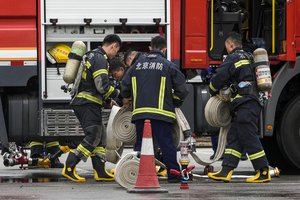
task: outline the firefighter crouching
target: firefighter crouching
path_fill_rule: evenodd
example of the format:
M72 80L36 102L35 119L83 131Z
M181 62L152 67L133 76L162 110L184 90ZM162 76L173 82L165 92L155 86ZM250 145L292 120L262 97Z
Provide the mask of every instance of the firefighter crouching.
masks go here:
M229 182L233 173L234 168L236 168L242 155L243 150L246 151L253 166L257 173L254 177L246 179L246 182L256 183L267 182L271 180L269 172L268 161L258 136L258 124L261 108L258 99L258 94L254 69L251 63L252 55L242 50L242 39L240 34L234 32L229 34L225 42L225 44L228 54L222 65L217 69L216 73L212 78L209 87L211 95L214 95L225 86L231 86L233 93L231 100L231 104L234 115L232 120L231 127L228 133L227 144L221 170L214 173L208 173L208 177L215 180L221 180L225 182Z
M122 81L122 96L125 98L132 98L132 106L133 112L132 120L136 127L137 137L136 143L134 147L134 151L140 151L144 124L144 119L150 119L151 123L154 140L157 140L160 148L162 150L163 160L168 170L168 182L179 182L178 178L174 175L170 174L170 169L180 170L176 156L176 148L173 143L172 136L172 125L175 120L175 108L181 105L188 92L187 91L185 82L186 82L185 78L176 65L167 60L164 56L166 49L166 42L164 38L157 36L152 39L151 44L152 49L148 55L139 57L130 68L129 68Z
M62 171L62 175L75 182L84 182L85 178L79 176L76 172L75 166L82 160L85 162L87 158L91 156L94 172L94 177L96 181L109 181L114 180L113 175L108 173L105 168L105 147L106 137L101 117L101 111L104 101L110 98L114 98L119 95L120 91L111 86L109 81L108 72L109 65L108 60L116 56L121 46L121 39L116 35L111 34L106 36L103 41L102 46L92 51L86 53L85 65L82 73L81 80L78 89L71 102L71 105L85 133L85 137L79 145L74 151L70 151L64 167Z

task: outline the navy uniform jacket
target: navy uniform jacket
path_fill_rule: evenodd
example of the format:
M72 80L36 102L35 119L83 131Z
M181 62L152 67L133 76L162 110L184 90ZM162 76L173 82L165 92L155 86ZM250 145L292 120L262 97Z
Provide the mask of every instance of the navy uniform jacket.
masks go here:
M124 98L132 98L133 115L132 120L133 121L141 119L151 119L162 120L168 122L173 123L176 118L175 113L175 108L181 105L188 92L186 86L186 81L184 75L179 70L175 64L165 59L162 53L157 51L151 51L148 55L139 57L130 68L125 75L122 81L122 89L121 93Z
M100 47L92 51L87 52L87 56L85 62L85 67L82 73L81 81L79 86L78 91L71 103L71 105L81 105L89 103L94 103L98 104L102 106L104 101L109 98L116 98L119 94L119 90L115 89L111 84L109 80L108 71L109 65L108 61L108 57L103 49Z
M256 80L253 67L251 64L251 59L252 59L251 55L244 51L240 48L235 48L232 53L228 55L224 61L216 71L216 72L211 79L209 87L210 93L212 95L216 94L219 90L225 87L233 86L235 89L240 90L238 84L242 82L251 82L251 92L247 93L248 92L239 93L237 92L233 95L231 100L234 105L234 107L252 99L257 100L258 94L256 87Z

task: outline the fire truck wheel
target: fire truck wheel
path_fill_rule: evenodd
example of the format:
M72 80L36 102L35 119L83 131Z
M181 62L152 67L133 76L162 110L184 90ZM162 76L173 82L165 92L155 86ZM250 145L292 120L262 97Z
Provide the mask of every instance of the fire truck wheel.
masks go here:
M293 99L289 102L284 111L281 119L279 133L275 135L277 135L277 140L280 149L285 158L287 158L289 162L300 170L300 144L299 146L300 137L300 94Z

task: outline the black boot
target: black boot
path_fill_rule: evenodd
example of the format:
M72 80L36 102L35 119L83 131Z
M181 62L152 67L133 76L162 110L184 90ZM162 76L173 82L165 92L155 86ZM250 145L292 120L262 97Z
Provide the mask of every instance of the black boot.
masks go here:
M232 174L233 174L233 170L234 168L226 166L223 166L221 170L217 172L212 173L208 173L208 177L215 180L227 182L230 182Z
M272 179L271 178L269 171L269 167L265 167L259 170L257 170L257 172L255 176L250 178L246 179L246 182L251 183L259 183L268 182Z
M75 152L71 152L71 150L66 161L66 163L62 171L62 175L72 181L77 182L85 182L85 178L79 176L76 172L76 168L75 168L77 164L82 160L73 153Z
M60 149L59 145L57 145L51 146L51 143L58 144L58 142L48 142L46 145L47 148L47 153L51 155L52 156L56 154L60 151ZM56 158L52 158L50 159L51 163L51 168L62 168L65 166L59 161L58 157L54 157ZM47 145L49 145L50 143L50 147L48 146Z
M52 158L54 159L50 159L51 164L51 168L63 168L64 166L64 164L60 162L59 158Z
M94 177L96 181L114 181L114 175L110 174L105 168L105 163L100 157L96 155L91 155L92 163L94 171Z
M30 144L30 158L42 158L43 150L43 146L41 143L41 145L37 145L31 146ZM33 143L35 142L30 142Z

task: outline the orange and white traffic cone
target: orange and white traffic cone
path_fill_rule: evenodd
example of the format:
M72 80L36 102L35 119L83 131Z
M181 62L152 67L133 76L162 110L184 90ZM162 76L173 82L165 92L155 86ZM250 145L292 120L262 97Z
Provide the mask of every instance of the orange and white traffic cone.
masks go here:
M127 190L127 192L132 193L165 193L169 192L165 189L160 188L157 175L156 176L155 160L153 147L152 132L150 120L145 120L143 132L143 136L141 150L140 162L139 167L139 171L136 183L134 188L132 189Z

